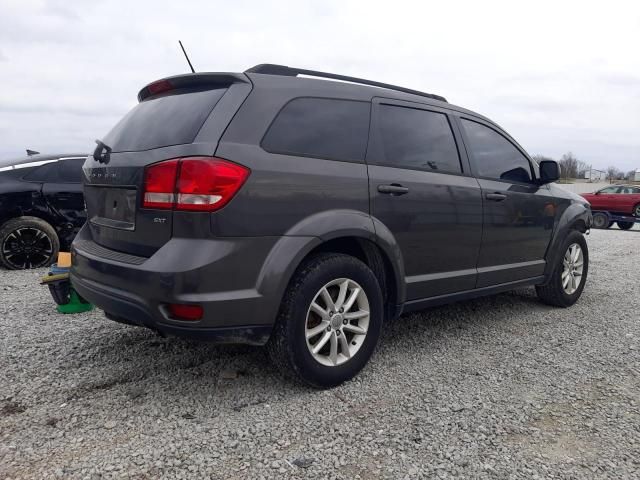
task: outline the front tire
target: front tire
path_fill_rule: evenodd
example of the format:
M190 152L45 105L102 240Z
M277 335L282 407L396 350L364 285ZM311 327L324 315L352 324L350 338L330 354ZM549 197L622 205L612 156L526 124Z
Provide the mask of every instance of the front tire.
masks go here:
M23 216L7 221L0 229L0 263L8 269L15 270L45 267L50 265L56 260L60 247L59 239L55 230L48 222L36 217Z
M323 253L312 257L301 265L291 281L285 294L273 332L267 346L268 352L272 360L284 374L315 388L331 388L351 379L364 367L373 353L380 335L383 318L383 297L378 281L369 267L359 260L348 255L333 253Z
M634 222L628 222L618 221L617 223L618 227L622 230L628 230L632 228L634 224Z
M597 229L604 229L608 228L614 223L609 221L609 218L605 213L599 212L593 214L593 227Z
M547 285L536 286L538 297L546 304L565 308L571 306L580 298L586 282L588 271L589 257L587 244L583 234L573 229L567 236L561 247L563 253L557 261Z

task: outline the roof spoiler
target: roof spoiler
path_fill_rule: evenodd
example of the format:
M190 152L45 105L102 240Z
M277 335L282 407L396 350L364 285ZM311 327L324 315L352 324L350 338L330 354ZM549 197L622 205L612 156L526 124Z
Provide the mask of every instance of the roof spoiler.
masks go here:
M260 64L246 70L245 73L254 73L270 75L293 76L304 75L316 77L343 81L382 88L388 89L410 94L422 96L444 102L448 102L443 96L423 92L394 85L359 78L324 72L295 68L282 65L272 64Z
M205 87L228 86L234 83L250 83L245 74L221 72L223 73L200 73L179 75L165 78L152 82L141 89L138 94L138 101L140 102L153 95L176 89Z

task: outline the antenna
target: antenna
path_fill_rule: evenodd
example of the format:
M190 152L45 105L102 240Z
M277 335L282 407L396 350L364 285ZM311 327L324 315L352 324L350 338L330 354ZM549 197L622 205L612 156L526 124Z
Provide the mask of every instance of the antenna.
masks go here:
M179 39L179 44L182 50L187 61L192 72L193 73L195 73L195 71L189 58L181 41Z

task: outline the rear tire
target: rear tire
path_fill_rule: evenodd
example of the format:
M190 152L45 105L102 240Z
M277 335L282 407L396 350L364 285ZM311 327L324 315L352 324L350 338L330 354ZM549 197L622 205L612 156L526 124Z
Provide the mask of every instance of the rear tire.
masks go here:
M636 205L635 205L632 212L635 217L640 217L640 203Z
M618 227L622 230L627 230L631 229L634 225L634 222L628 222L618 221L617 223Z
M605 213L599 212L593 213L593 228L600 229L605 229L610 227L612 223L609 221L609 217Z
M322 253L308 259L298 269L288 287L281 305L279 315L267 347L269 356L282 373L315 388L331 388L351 379L366 365L376 346L381 332L383 313L383 297L378 281L369 267L359 260L348 255L333 253ZM324 294L323 290L330 296L329 302ZM353 294L354 300L349 302Z
M0 263L8 269L15 270L45 267L50 265L56 260L60 247L59 238L54 228L48 222L36 217L23 216L7 221L0 229Z
M562 254L557 260L550 278L546 285L536 286L536 291L541 301L549 305L566 308L574 304L580 297L584 288L587 278L589 262L589 257L587 244L583 234L573 229L567 236L561 247ZM579 248L581 261L579 278L576 274L578 269L573 266L578 266L579 260L574 257L567 262L568 257L576 246ZM571 288L571 282L565 283L567 276L573 277L579 283L574 283Z

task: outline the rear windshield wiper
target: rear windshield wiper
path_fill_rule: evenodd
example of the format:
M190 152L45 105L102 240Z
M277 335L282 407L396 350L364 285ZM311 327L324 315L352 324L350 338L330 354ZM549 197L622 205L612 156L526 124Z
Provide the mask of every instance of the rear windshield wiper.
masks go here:
M96 139L95 142L97 146L94 151L93 155L94 159L101 163L108 164L110 160L110 156L112 148L107 145L100 140Z

